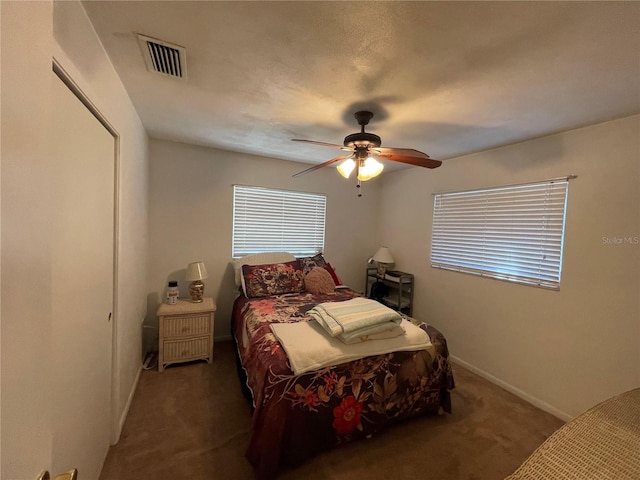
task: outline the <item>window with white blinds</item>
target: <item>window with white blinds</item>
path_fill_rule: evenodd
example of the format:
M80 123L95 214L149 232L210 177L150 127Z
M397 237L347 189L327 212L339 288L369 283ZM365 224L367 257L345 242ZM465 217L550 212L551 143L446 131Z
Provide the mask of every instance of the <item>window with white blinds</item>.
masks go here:
M236 258L249 254L267 252L289 252L297 256L310 256L323 251L325 234L326 196L322 194L307 193L248 186L234 185L233 228L232 256Z
M452 270L530 285L558 289L560 283L568 180L562 179L528 184L440 194L435 194L431 255L432 267Z

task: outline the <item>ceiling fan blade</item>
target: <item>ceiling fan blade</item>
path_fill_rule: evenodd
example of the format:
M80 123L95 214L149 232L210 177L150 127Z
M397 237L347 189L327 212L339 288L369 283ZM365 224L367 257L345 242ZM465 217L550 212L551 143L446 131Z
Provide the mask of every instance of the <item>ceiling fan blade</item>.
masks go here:
M335 163L348 158L353 155L341 155L325 162L321 164L315 165L307 169L297 173L292 176L294 177L298 177L313 171Z
M322 146L326 146L334 148L337 148L345 150L351 150L351 148L347 147L345 147L342 145L328 143L310 140L302 139L292 139L292 141L302 142L309 143Z
M419 151L414 149L404 148L380 147L374 149L382 155L391 154L395 154L403 156L423 158L430 158L428 154Z
M431 168L431 169L439 167L442 163L441 161L425 157L405 155L398 154L386 153L387 154L372 155L377 159L394 161L422 167Z

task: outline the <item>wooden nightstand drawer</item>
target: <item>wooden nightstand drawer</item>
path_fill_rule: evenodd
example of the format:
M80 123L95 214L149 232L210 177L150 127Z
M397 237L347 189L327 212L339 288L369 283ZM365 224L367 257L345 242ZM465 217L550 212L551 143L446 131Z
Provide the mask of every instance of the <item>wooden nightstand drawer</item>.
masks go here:
M198 337L181 340L168 341L166 340L163 342L164 362L187 361L194 359L199 359L208 357L210 350L210 336L205 336L203 337Z
M163 336L165 339L175 337L202 335L207 335L211 333L211 329L210 314L201 314L203 315L179 316L174 316L165 318L163 324Z

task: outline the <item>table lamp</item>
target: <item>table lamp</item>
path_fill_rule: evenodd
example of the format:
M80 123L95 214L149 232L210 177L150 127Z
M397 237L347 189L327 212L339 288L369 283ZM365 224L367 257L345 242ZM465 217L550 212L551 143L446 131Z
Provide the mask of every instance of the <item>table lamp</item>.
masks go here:
M204 284L202 280L207 278L208 274L203 261L189 263L187 268L186 279L187 281L191 281L189 288L189 292L191 297L191 301L195 303L203 302Z
M377 275L384 278L386 272L387 266L394 263L394 260L387 246L382 246L376 253L372 258L377 262L378 266Z

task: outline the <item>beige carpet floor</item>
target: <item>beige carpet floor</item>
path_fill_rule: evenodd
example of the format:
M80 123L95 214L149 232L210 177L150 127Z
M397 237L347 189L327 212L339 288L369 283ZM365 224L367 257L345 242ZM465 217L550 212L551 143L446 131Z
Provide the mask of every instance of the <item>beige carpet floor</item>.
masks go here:
M451 480L501 480L512 472L552 433L564 422L536 408L459 366L453 365L457 388L452 392L453 414L418 418L395 426L370 439L360 441L323 453L295 469L283 471L279 479L381 480L414 479ZM244 452L250 433L250 406L242 395L236 372L232 342L215 343L213 364L199 363L176 365L162 372L143 370L119 443L110 448L100 480L241 480L254 478L252 467L245 459Z

